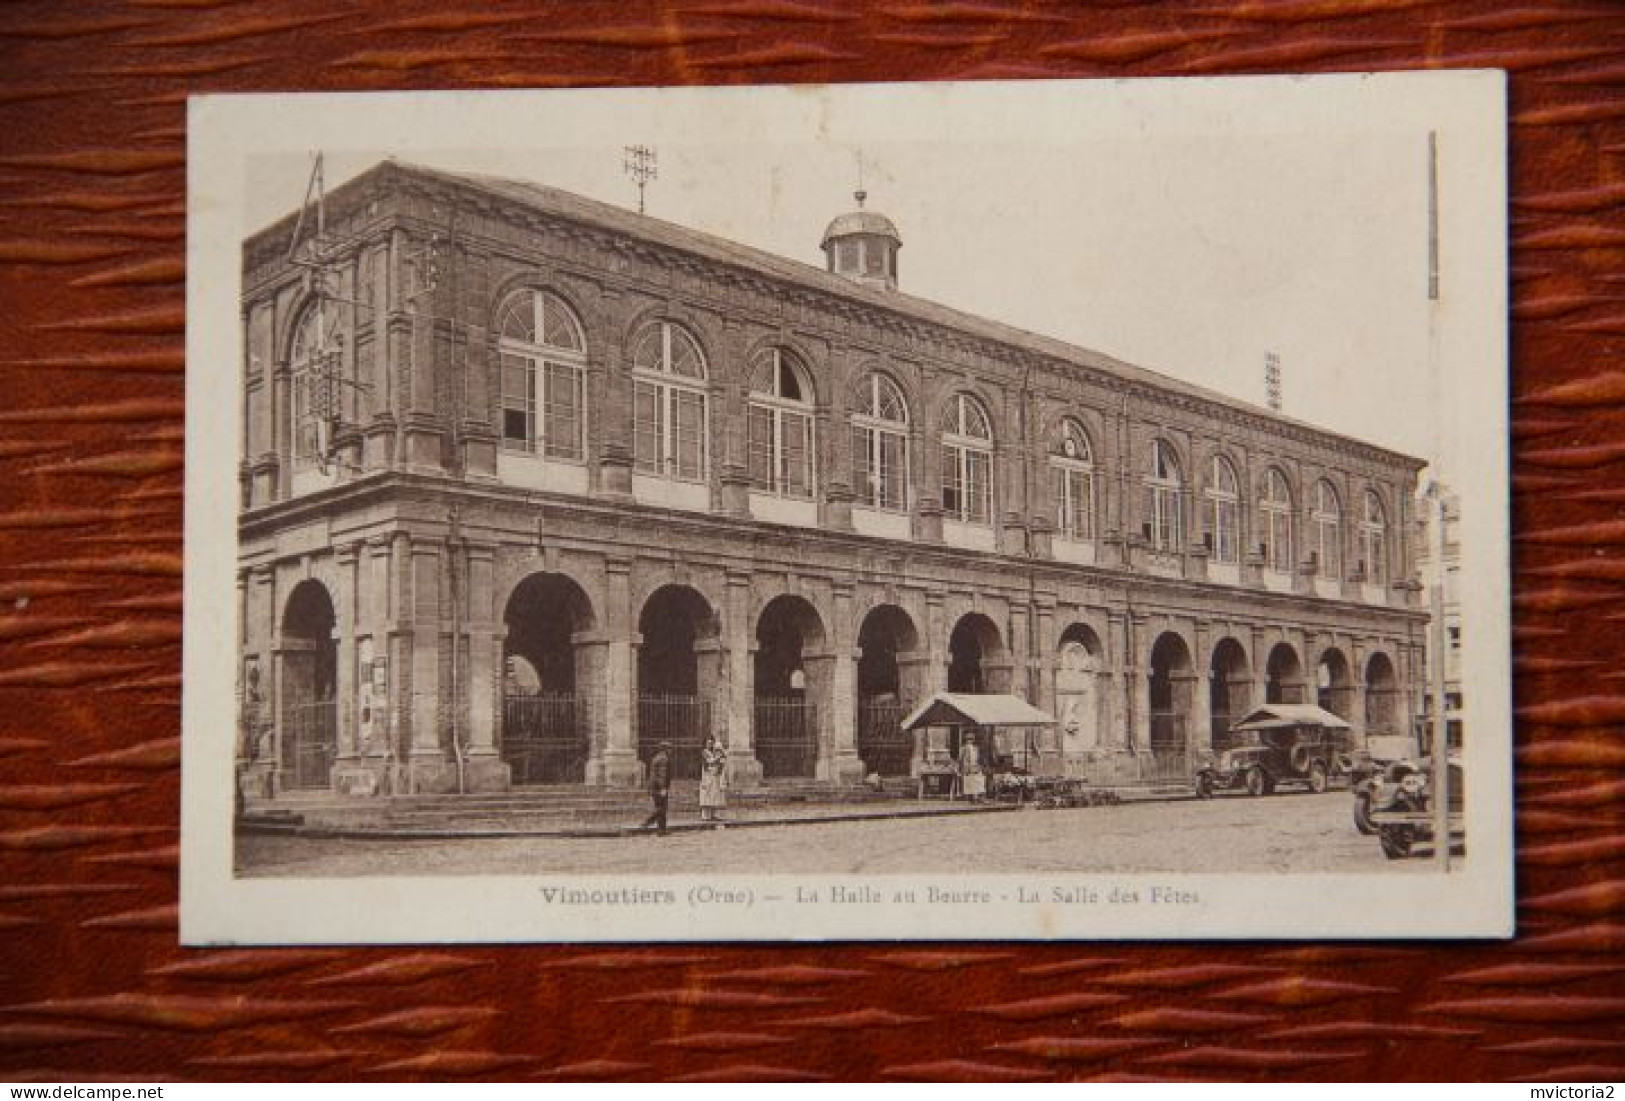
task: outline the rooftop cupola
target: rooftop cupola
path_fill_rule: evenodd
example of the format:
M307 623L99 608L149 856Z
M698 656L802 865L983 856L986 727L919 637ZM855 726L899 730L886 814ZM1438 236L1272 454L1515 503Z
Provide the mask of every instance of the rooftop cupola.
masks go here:
M835 218L825 231L821 245L827 259L827 270L863 284L895 290L897 286L897 255L902 243L897 228L885 215L863 209L867 193L861 187L854 194L858 209Z

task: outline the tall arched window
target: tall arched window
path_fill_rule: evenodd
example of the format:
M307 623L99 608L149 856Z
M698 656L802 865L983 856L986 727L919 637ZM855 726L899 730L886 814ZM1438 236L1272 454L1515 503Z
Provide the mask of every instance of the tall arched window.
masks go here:
M667 321L658 321L645 328L633 345L632 362L634 378L633 408L634 466L638 472L687 481L705 481L707 474L708 395L705 383L707 376L705 360L694 338L682 327Z
M857 393L852 420L853 462L856 500L861 506L901 512L908 507L908 408L901 393L891 380L880 374L870 374L863 379Z
M813 394L808 373L793 354L776 347L764 351L754 362L747 416L747 464L753 489L794 498L811 498L814 494L814 443Z
M1342 577L1342 549L1341 508L1334 486L1328 481L1323 479L1317 483L1315 497L1311 514L1318 575L1325 578L1336 579Z
M1265 567L1277 573L1291 573L1293 564L1292 555L1292 499L1286 478L1278 469L1272 468L1267 473L1264 496L1260 502Z
M1388 576L1386 547L1387 531L1386 515L1381 499L1375 491L1368 489L1364 493L1363 512L1360 528L1361 551L1364 559L1367 581L1376 584L1385 584Z
M1239 511L1239 482L1234 468L1228 459L1221 455L1214 455L1212 462L1211 477L1206 492L1209 529L1212 541L1211 552L1213 561L1225 564L1236 564L1239 560L1240 534Z
M1183 538L1181 511L1182 481L1179 464L1171 447L1165 440L1152 440L1145 486L1146 492L1145 525L1150 548L1159 553L1180 553Z
M500 397L502 416L502 446L508 450L542 455L548 459L577 460L584 458L584 367L586 350L581 328L571 310L557 297L545 291L526 290L509 297L498 314L499 350L501 364Z
M1095 539L1094 470L1092 451L1088 438L1080 424L1071 418L1065 418L1060 423L1051 444L1049 464L1057 536L1082 543Z
M988 525L992 514L992 487L991 483L993 436L988 416L977 400L966 394L957 394L944 409L942 465L943 507L946 516L967 523Z
M329 415L330 387L325 381L330 369L327 360L338 352L324 348L321 311L312 307L305 313L294 330L289 357L290 378L293 390L291 448L293 466L297 470L313 466L322 460L325 444L326 421Z

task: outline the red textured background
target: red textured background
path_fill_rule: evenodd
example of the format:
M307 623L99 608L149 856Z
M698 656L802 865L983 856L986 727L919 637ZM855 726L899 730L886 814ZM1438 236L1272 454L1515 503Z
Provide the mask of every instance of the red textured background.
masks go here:
M7 3L0 15L0 728L0 1075L27 1079L280 1077L1200 1077L1596 1079L1625 1077L1621 948L1625 941L1625 598L1624 371L1617 366L1625 323L1625 10L1618 2L1511 3L1338 0L1078 5L878 2L852 8L821 0L692 0L683 4L305 0L129 0L123 3ZM1514 484L1520 935L1515 943L1447 946L884 946L181 951L176 942L183 378L184 102L189 92L1006 78L1382 69L1503 66L1511 71Z

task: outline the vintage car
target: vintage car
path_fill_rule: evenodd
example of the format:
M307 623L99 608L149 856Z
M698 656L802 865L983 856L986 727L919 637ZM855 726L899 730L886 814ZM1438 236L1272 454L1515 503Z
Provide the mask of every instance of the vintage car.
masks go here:
M1367 737L1365 746L1351 754L1349 777L1353 801L1353 817L1356 828L1361 834L1370 835L1377 833L1370 817L1373 807L1373 794L1398 783L1406 772L1415 768L1416 740L1402 735L1372 735Z
M1199 763L1194 779L1195 794L1208 799L1218 790L1244 789L1253 797L1272 793L1282 783L1301 783L1314 793L1325 792L1332 778L1345 772L1348 724L1342 718L1317 706L1305 704L1270 704L1255 709L1230 727L1229 736L1222 749Z
M1379 785L1373 788L1371 822L1377 832L1384 855L1393 860L1408 857L1417 844L1433 845L1434 839L1432 765L1429 759L1397 762L1387 770ZM1448 822L1453 851L1462 851L1457 841L1464 840L1464 782L1460 759L1452 758L1449 765L1450 790Z

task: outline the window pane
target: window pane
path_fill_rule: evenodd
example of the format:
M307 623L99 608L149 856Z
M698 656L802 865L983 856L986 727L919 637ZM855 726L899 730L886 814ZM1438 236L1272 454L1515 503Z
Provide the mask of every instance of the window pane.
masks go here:
M766 491L775 490L773 451L773 411L765 407L752 405L747 409L747 464L750 481L753 487Z
M674 451L677 477L688 480L702 479L704 469L703 454L705 397L692 391L675 390L673 415L674 427Z
M1074 470L1068 475L1072 485L1071 496L1075 537L1081 540L1090 540L1094 538L1093 525L1094 509L1092 497L1092 477L1087 471Z
M661 389L651 384L639 382L634 385L634 455L636 468L651 473L660 473L663 465L663 414Z
M943 475L943 496L942 505L946 514L957 519L962 519L964 507L962 451L958 447L944 446L942 453Z
M522 357L503 354L501 358L501 402L503 418L503 446L509 450L530 451L534 446L534 429L533 363Z
M857 501L865 505L876 506L880 504L879 488L872 459L872 450L874 443L874 432L866 427L854 425L851 431L851 442L854 477L854 491Z
M545 430L546 454L550 457L570 459L582 458L581 437L581 372L576 368L550 363L547 367L545 403Z
M670 327L671 358L670 367L671 373L688 378L704 378L705 374L702 361L697 347L689 336L680 328Z
M906 437L898 433L878 432L880 477L878 500L880 507L893 510L905 509L907 500Z
M811 421L804 415L785 411L780 413L781 423L782 466L781 475L783 490L788 495L798 497L809 497L812 493L811 460Z
M984 452L966 451L966 487L968 511L967 517L970 522L984 524L990 521L991 506L990 456Z

